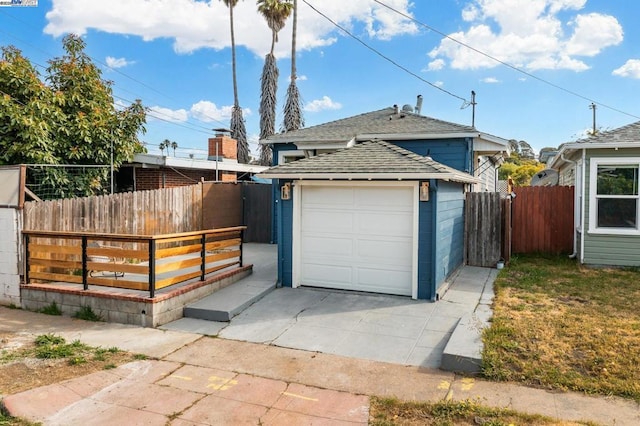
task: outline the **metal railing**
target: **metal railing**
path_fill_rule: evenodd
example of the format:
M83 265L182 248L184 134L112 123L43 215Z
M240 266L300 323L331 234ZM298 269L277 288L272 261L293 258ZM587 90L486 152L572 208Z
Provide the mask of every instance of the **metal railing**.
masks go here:
M149 236L77 232L38 231L34 230L23 231L25 256L25 270L24 281L27 285L36 281L82 284L84 290L88 290L90 285L112 287L149 292L151 298L155 297L157 290L193 279L205 280L207 275L229 268L243 266L242 236L246 226Z

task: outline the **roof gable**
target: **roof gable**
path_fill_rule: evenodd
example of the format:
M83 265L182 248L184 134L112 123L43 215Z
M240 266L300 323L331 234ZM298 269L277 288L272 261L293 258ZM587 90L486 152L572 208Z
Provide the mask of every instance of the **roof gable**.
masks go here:
M385 141L371 140L354 146L350 148L341 149L335 152L303 159L273 167L260 174L261 177L274 178L303 179L395 179L417 180L422 179L442 179L468 183L476 183L477 179L470 175L447 166L435 161L429 157L421 156Z
M361 134L371 135L406 134L462 134L479 133L473 127L449 122L400 110L397 114L393 106L376 111L366 113L314 126L273 135L262 141L269 143L325 142L348 141Z

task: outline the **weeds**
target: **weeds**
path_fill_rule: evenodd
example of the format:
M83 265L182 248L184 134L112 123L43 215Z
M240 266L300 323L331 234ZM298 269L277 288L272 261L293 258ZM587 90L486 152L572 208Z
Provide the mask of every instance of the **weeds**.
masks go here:
M102 317L94 312L90 306L84 306L74 313L73 317L79 319L88 321L99 322L103 321Z
M481 424L487 426L505 426L514 424L543 425L556 425L557 421L548 417L520 413L513 410L501 408L490 408L482 405L478 402L473 400L455 401L442 401L434 403L414 402L405 402L392 398L382 398L372 397L370 411L370 425L377 426L382 426L404 424L415 425L419 424L430 425Z
M62 312L55 301L54 300L51 304L44 307L37 311L40 313L51 315L59 316L62 315Z

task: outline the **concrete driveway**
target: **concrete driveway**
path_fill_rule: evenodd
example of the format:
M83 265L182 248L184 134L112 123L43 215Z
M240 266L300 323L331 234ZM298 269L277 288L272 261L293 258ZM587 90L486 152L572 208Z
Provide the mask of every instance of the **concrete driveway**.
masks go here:
M277 288L227 322L219 322L185 318L163 326L163 329L193 332L230 339L378 361L432 368L439 368L444 348L461 318L472 314L486 291L491 292L495 271L487 268L464 267L452 280L449 290L439 302L417 301L406 297L379 295L306 288ZM261 271L272 273L272 269L259 267L254 270L254 276L246 279L260 279ZM259 265L266 264L262 256Z

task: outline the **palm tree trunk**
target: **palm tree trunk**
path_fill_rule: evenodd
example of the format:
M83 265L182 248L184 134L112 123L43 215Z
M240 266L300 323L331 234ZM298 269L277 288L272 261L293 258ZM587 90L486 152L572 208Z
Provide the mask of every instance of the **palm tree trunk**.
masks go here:
M293 0L293 11L292 34L292 44L291 67L291 81L295 81L297 77L296 72L297 72L296 67L296 48L297 26L297 0Z
M230 31L231 37L232 59L232 65L233 83L234 101L234 105L237 109L239 106L238 91L237 87L236 64L235 38L234 30L234 26L233 11L234 7L232 3L229 5L230 15Z

